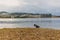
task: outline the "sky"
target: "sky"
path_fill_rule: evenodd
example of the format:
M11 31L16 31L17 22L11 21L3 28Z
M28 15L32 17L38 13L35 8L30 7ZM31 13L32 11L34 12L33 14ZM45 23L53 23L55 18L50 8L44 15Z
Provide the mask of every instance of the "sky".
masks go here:
M22 12L35 13L50 13L54 15L60 15L60 0L0 0L0 11L4 11L13 12Z

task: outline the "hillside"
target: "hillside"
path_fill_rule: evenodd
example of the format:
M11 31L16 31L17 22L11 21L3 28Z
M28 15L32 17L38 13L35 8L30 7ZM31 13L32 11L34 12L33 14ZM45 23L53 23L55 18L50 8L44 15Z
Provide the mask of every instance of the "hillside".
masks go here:
M19 12L11 13L3 11L1 12L0 13L0 18L51 18L52 16L52 14L47 14L35 13L17 13Z

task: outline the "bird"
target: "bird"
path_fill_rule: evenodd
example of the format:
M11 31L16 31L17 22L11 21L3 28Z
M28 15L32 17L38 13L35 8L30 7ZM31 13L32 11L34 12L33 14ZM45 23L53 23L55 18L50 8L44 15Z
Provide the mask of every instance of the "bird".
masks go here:
M33 25L37 28L39 28L41 27L36 24Z

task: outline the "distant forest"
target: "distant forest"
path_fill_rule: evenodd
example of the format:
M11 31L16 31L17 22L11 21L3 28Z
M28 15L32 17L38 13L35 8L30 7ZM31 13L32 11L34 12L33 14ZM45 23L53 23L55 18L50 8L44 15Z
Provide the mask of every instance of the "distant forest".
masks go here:
M45 18L52 17L52 14L47 14L35 13L19 13L17 12L11 13L3 11L1 12L0 13L0 18Z

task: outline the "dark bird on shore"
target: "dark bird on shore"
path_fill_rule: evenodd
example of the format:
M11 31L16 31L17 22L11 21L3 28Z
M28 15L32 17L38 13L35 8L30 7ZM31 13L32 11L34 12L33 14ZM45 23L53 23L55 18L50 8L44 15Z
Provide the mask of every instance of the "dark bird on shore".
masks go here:
M41 27L36 24L33 25L37 28L39 28Z

